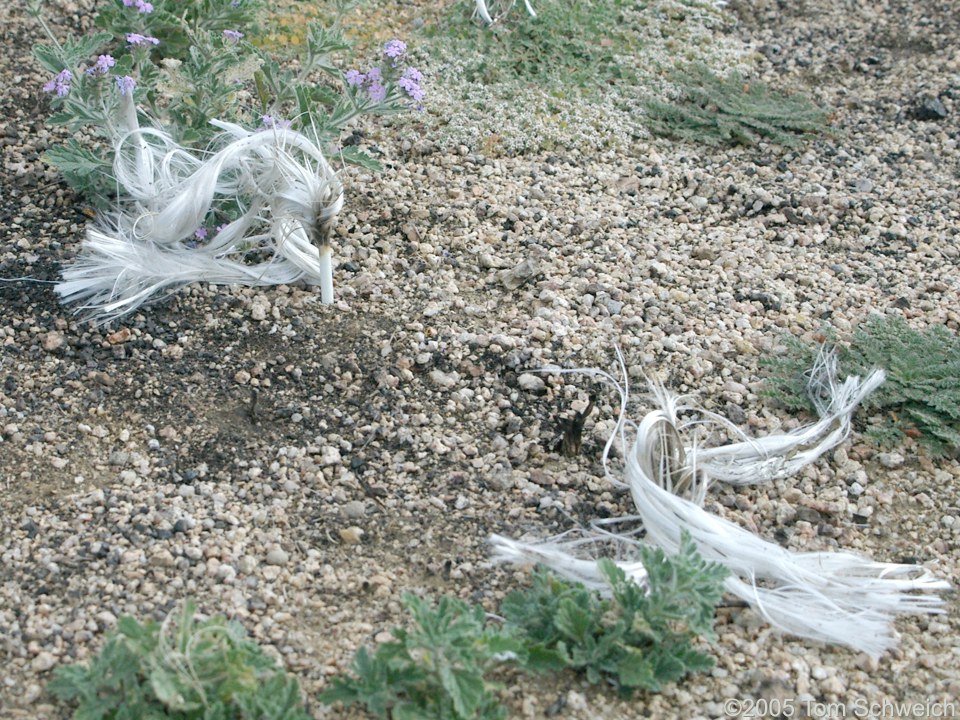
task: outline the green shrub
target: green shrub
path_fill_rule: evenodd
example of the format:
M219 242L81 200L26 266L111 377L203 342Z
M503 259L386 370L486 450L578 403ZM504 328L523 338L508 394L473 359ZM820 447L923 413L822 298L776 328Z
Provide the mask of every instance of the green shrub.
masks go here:
M409 630L398 628L393 630L394 640L380 644L372 656L364 647L358 652L352 664L352 675L336 678L320 698L323 703L359 704L378 717L396 720L435 719L500 718L505 716L493 693L496 688L485 676L492 667L521 651L521 647L510 635L486 626L486 615L480 606L471 607L456 598L443 597L435 607L418 597L406 594L403 602L411 612L413 623Z
M162 625L152 621L142 624L130 617L123 617L99 654L88 664L58 668L48 689L59 699L79 704L74 714L76 720L143 720L169 718L180 720L309 720L309 716L302 708L299 684L254 642L246 638L242 627L219 616L203 621L196 621L194 603L188 602L179 614L170 616Z
M702 64L695 64L672 73L671 79L678 87L681 97L675 102L651 100L644 102L647 127L655 134L709 145L732 144L752 145L764 140L792 147L799 143L800 133L814 133L826 130L826 112L814 106L807 98L798 95L790 96L775 93L758 81L748 81L735 71L726 78L719 77Z
M567 583L542 570L535 575L532 589L511 594L504 602L501 612L527 645L529 657L548 667L552 664L582 671L590 683L612 682L626 695L637 689L658 692L664 684L712 667L712 658L693 647L697 636L713 637L714 608L721 598L726 570L720 565L703 561L691 539L685 533L679 554L668 556L659 548L641 547L641 558L649 576L647 589L628 579L622 569L609 560L601 560L601 569L612 591L609 600L579 584Z
M661 549L641 548L641 558L650 575L648 588L633 583L613 562L601 561L602 571L610 586L610 598L541 570L535 574L532 588L510 594L500 609L506 622L502 627L491 627L482 608L445 596L436 607L410 594L403 599L414 619L410 630L394 629L394 640L379 645L372 655L364 648L357 652L350 675L336 678L321 696L322 702L361 705L378 718L455 720L501 718L505 712L494 695L499 686L488 679L489 671L505 663L536 673L570 668L584 673L590 682L610 681L625 695L636 689L659 691L663 684L712 666L712 659L693 646L698 635L712 638L713 609L721 596L725 571L720 565L704 562L686 533L679 553L668 557Z

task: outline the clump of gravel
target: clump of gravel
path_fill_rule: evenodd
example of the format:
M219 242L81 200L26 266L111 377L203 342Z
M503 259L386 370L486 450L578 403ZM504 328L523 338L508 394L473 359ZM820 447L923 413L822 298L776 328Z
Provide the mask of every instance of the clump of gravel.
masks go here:
M633 381L650 373L759 435L797 423L761 398L760 357L777 351L782 332L812 340L825 322L845 333L873 313L899 314L918 327L940 324L960 332L960 131L960 6L955 0L843 8L818 0L793 8L762 1L734 5L726 42L755 50L756 70L771 85L804 89L832 111L835 132L794 151L776 147L716 149L641 139L508 156L487 154L469 137L451 146L400 122L371 132L388 170L375 176L353 168L345 173L348 201L337 234L336 306L322 306L314 287L251 289L193 286L115 325L96 330L59 305L49 283L0 281L0 659L0 717L64 717L44 688L54 667L90 658L122 614L159 618L189 596L206 612L235 617L300 677L310 698L347 666L355 650L403 621L400 593L455 594L491 608L528 578L524 570L486 566L488 534L543 536L629 510L629 498L605 481L599 456L615 415L616 397L583 376L530 374L543 365L614 367L614 345L623 348ZM877 661L837 648L776 635L752 612L732 607L719 610L715 670L627 702L568 675L518 682L504 693L512 717L729 717L728 699L793 699L810 714L827 704L953 701L960 695L957 603L951 595L944 615L899 620L900 646ZM955 585L960 578L960 467L956 459L930 460L912 444L884 454L857 436L795 479L752 488L714 487L708 508L794 550L850 549L884 561L919 561ZM46 128L41 76L28 57L39 32L17 1L0 7L3 181L0 187L0 275L51 281L80 248L85 208L39 157L62 133ZM562 430L591 394L597 399L577 457L559 454ZM60 27L89 27L89 5L61 2L50 10ZM338 717L314 702L316 717Z

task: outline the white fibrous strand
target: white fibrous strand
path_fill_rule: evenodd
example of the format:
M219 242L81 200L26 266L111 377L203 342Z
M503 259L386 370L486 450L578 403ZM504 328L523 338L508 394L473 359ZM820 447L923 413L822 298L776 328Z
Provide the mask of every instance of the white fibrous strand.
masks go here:
M495 20L490 13L486 0L476 0L476 14L480 17L482 21L488 25L493 24ZM536 18L537 14L534 9L529 0L524 0L524 5L527 12L532 18ZM506 12L513 7L515 0L509 3Z
M495 560L516 563L541 563L563 576L601 590L606 586L596 561L601 554L610 557L641 585L646 577L636 549L641 542L658 546L671 555L679 550L682 532L688 532L703 558L723 564L730 572L725 589L743 600L777 629L805 638L844 645L877 657L897 643L891 623L898 613L942 613L942 600L935 594L951 587L922 566L880 562L849 552L792 552L708 511L703 507L708 484L713 477L741 485L788 477L843 441L849 432L850 418L858 403L882 382L885 374L878 369L864 379L850 377L840 384L836 378L836 363L823 354L809 377L816 387L821 420L791 432L703 448L693 430L711 422L728 431L734 426L729 421L685 403L655 384L650 395L659 407L647 413L638 424L620 417L615 435L624 450L624 465L618 474L607 468L611 481L629 487L636 510L636 516L600 521L571 539L569 533L543 542L522 542L497 536L491 538ZM627 526L631 531L615 532L607 528ZM623 404L627 390L616 384Z
M131 312L163 292L192 282L257 286L290 283L300 279L329 288L323 301L332 303L329 251L330 235L343 203L342 185L317 144L299 132L278 127L254 132L230 123L211 121L223 131L216 144L220 149L203 157L180 146L162 129L136 127L136 112L124 114L128 132L117 141L114 168L117 184L127 198L115 211L101 215L88 231L80 256L63 272L63 280L56 288L64 303L78 303L79 309L101 324ZM235 217L225 220L201 242L197 242L196 232L223 202L233 203ZM325 267L321 260L321 247L329 252Z

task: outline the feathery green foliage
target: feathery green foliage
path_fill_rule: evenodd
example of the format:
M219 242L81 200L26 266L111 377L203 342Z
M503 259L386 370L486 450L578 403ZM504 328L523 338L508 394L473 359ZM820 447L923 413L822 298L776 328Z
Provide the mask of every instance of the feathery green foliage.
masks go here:
M722 566L702 560L688 534L684 535L680 551L672 557L655 548L641 549L641 557L650 577L646 588L633 583L614 563L602 560L602 570L611 588L609 600L594 591L558 578L546 570L537 570L532 588L513 593L504 600L501 611L507 621L501 629L488 626L483 609L445 596L436 607L409 594L404 600L414 618L411 630L394 629L394 640L379 645L372 655L364 648L356 654L350 676L336 678L320 699L326 703L359 704L379 718L428 718L452 720L500 718L505 715L493 692L499 687L487 678L488 672L505 662L532 673L568 669L583 671L591 682L612 681L627 695L635 689L658 691L663 684L712 666L711 658L692 646L698 635L712 638L714 608L721 596L726 571Z
M532 589L511 594L503 602L502 613L528 645L528 656L542 667L565 666L584 672L589 682L613 681L625 695L637 689L657 691L666 683L680 679L687 674L712 668L712 659L692 645L699 635L712 640L714 609L722 595L726 570L720 565L702 560L688 534L684 534L679 553L669 557L659 548L641 547L641 559L649 575L647 588L639 586L611 561L601 560L601 569L612 591L609 600L579 584L566 583L544 571L537 572Z
M178 720L309 720L309 715L302 709L298 680L288 674L254 642L246 638L242 627L219 616L200 622L195 619L195 605L189 601L178 615L169 617L163 625L151 621L143 624L124 616L102 650L89 664L58 668L48 689L59 699L79 704L73 716L78 720L144 720L172 718Z
M797 95L789 96L776 93L760 82L745 80L738 72L733 72L726 78L719 77L702 64L695 64L683 69L677 69L670 77L680 90L680 99L676 102L650 100L644 103L647 125L654 134L713 145L728 144L752 145L764 140L793 147L799 143L800 133L816 133L826 130L826 112L814 106L807 98Z
M864 402L865 408L882 411L888 419L886 425L869 429L868 434L881 444L888 445L902 441L905 436L914 436L934 455L960 452L960 338L942 326L935 326L923 331L914 330L901 317L873 317L855 331L849 347L838 346L840 377L866 374L874 368L883 368L888 379ZM769 389L766 394L793 410L814 410L807 393L804 374L811 366L819 348L803 344L794 338L787 338L787 355L767 361Z

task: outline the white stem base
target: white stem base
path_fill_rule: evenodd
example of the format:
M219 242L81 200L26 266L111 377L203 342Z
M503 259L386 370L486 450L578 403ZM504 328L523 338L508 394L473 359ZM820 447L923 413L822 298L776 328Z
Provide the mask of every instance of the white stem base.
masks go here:
M322 304L332 304L334 301L334 296L332 270L332 247L329 245L323 245L319 251L319 260L321 299Z

